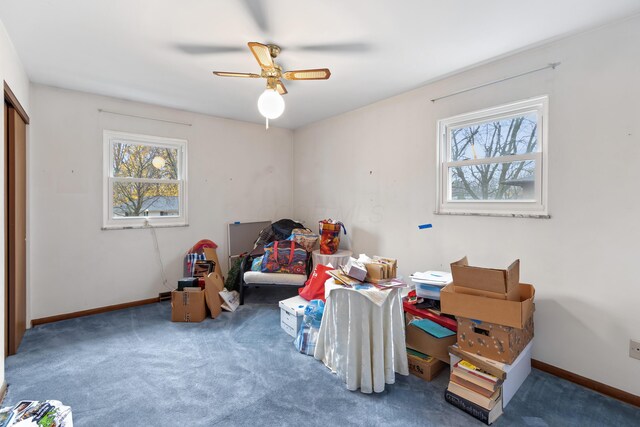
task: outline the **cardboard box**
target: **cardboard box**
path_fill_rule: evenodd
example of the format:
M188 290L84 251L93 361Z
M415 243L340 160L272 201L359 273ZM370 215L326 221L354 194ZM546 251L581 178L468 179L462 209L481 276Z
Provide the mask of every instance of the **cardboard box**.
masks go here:
M409 323L416 317L409 313L406 313L406 328L405 332L406 338L406 345L407 347L422 353L430 355L443 362L449 364L449 356L448 347L456 343L457 338L456 334L443 338L437 338Z
M214 271L204 278L205 284L205 288L204 288L206 304L210 312L212 318L218 317L221 313L222 309L221 307L224 302L219 293L224 289L224 285L222 277Z
M532 339L534 335L533 316L531 316L522 329L485 322L466 318L458 317L458 328L457 335L458 347L462 350L490 359L509 364L513 362L524 349Z
M533 313L535 307L534 303L535 289L533 285L527 284L518 284L519 301L502 300L464 293L459 291L454 283L443 288L440 294L441 308L441 312L461 317L469 318L511 327L522 329Z
M186 288L182 291L173 290L171 294L171 299L172 315L171 320L174 322L200 322L206 318L205 297L205 292L199 287L193 288Z
M501 269L485 268L469 266L467 256L460 260L450 264L453 278L453 284L456 286L487 292L484 296L502 299L517 300L519 296L515 290L519 282L519 260L514 261L507 269Z
M203 252L206 260L210 260L214 262L215 263L213 271L219 275L223 280L224 282L224 277L222 273L216 249L212 248L203 248Z
M281 309L281 320L280 325L283 330L293 337L296 337L302 323L304 311L308 303L308 301L298 295L293 297L279 302L279 306Z
M440 373L447 364L431 356L425 358L412 354L408 351L408 364L410 373L426 381L430 381Z
M488 372L492 373L491 369L498 368L502 375L495 375L504 379L502 386L503 408L505 408L531 372L531 358L533 343L532 339L512 364L504 364L496 362L477 356L470 355L469 359L465 356L470 353L458 350L451 353L451 364L454 365L464 358L473 364Z
M499 299L513 301L519 301L519 290L518 286L512 288L506 293L498 293L460 286L454 284L456 292L485 297L488 298Z

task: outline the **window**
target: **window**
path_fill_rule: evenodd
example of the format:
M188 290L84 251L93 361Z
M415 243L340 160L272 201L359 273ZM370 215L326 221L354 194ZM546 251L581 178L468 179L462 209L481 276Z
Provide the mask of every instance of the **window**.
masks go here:
M143 135L131 134L105 130L103 139L104 159L104 213L103 228L144 227L147 223L153 226L178 226L187 224L186 193L186 141L182 140Z
M546 190L546 146L547 108L548 98L544 96L445 119L438 122L438 196L436 213L451 214L474 214L518 216L547 217Z

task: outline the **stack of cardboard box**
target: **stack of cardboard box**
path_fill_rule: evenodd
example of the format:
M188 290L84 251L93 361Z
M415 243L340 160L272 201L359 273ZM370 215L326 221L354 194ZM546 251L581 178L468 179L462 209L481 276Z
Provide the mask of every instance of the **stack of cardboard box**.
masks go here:
M213 319L221 313L224 302L219 293L224 290L224 282L219 265L217 254L215 248L204 248L205 262L198 264L202 267L193 270L193 277L186 277L179 280L177 289L171 292L172 322L201 322L206 318L208 309Z
M453 283L441 291L441 311L457 317L457 345L449 347L452 368L449 386L445 394L446 400L488 424L501 415L502 411L530 371L531 343L534 331L533 325L534 301L535 290L533 285L519 283L519 259L505 269L489 269L469 266L466 257L451 264Z
M457 323L449 317L437 314L427 309L421 309L409 303L405 297L403 304L406 326L405 332L409 366L409 372L427 381L431 380L451 362L448 347L456 343Z
M452 281L450 272L427 271L423 273L417 272L410 276L415 286L416 298L411 297L411 293L403 301L406 323L406 339L409 367L411 373L428 381L435 377L450 361L448 347L456 342L457 322L451 317L440 314L440 290Z

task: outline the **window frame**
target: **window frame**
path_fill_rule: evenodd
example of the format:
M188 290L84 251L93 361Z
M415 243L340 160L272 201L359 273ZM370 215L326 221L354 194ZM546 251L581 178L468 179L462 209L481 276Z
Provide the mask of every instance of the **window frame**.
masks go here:
M437 126L436 208L435 214L502 216L519 217L549 218L547 198L548 181L547 176L548 166L548 96L544 95L454 116L439 120ZM537 129L538 151L523 154L456 161L449 160L451 151L451 130L458 128L505 118L517 117L534 112L537 116ZM451 187L449 170L451 167L484 164L506 163L527 160L535 160L535 174L534 201L514 200L488 200L476 201L451 199Z
M187 205L187 140L109 130L103 130L103 229L122 229L151 227L169 227L188 226ZM175 184L179 184L179 192L178 203L179 215L175 216L131 217L113 217L113 185L114 181L127 182L141 182ZM178 153L178 179L174 180L168 179L135 178L113 177L113 143L126 143L176 149Z

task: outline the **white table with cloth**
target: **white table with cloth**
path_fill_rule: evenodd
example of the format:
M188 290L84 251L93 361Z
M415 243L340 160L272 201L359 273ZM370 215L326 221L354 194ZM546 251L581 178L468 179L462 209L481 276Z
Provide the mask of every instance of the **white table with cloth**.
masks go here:
M312 251L312 258L314 266L319 264L326 265L331 264L334 268L338 268L339 266L346 265L352 255L352 251L340 249L334 254L321 254L319 249L315 249L317 250Z
M353 391L359 389L364 393L384 392L385 384L394 384L396 372L402 375L409 375L405 338L403 311L400 293L400 289L380 290L372 286L368 289L360 289L346 288L335 283L334 279L328 279L325 284L326 303L317 341L314 357L320 360L346 384L348 389Z

